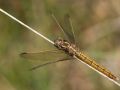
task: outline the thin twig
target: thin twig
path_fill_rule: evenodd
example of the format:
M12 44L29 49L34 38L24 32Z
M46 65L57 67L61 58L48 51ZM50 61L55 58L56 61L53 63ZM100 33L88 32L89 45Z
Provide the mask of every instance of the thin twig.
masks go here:
M2 9L0 7L0 12L4 13L6 15L17 22L31 31L42 37L44 39L53 44L55 43L40 33L38 32L34 29L24 23L13 16Z

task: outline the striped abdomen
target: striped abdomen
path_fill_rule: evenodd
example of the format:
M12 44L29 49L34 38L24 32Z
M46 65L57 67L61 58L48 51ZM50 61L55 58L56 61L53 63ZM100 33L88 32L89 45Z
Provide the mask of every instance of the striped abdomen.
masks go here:
M75 56L79 59L81 60L95 69L107 76L112 79L117 81L118 80L117 77L108 70L102 66L98 64L93 60L88 57L82 53L80 52L81 53L77 52Z

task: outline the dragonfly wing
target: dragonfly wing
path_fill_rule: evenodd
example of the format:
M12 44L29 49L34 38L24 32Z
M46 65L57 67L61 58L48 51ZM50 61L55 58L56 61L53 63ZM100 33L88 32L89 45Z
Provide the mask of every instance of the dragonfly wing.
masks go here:
M33 65L34 63L35 67L37 65L41 65L46 63L50 63L51 61L51 63L55 61L67 59L71 59L73 57L71 57L64 52L60 50L55 50L53 51L42 51L38 53L21 53L21 57L22 57L30 61L30 63L31 61Z
M63 61L65 61L73 59L74 58L65 58L67 59L57 60L50 62L38 65L31 68L30 70L34 70L40 67L41 67L51 64Z
M69 15L65 15L61 17L57 15L57 18L55 14L52 14L52 16L55 21L60 28L61 30L64 34L65 39L73 43L75 43L75 36L73 27L72 22Z
M64 18L64 24L63 22L64 32L65 32L72 43L75 43L75 38L73 28L73 26L69 15L65 15Z

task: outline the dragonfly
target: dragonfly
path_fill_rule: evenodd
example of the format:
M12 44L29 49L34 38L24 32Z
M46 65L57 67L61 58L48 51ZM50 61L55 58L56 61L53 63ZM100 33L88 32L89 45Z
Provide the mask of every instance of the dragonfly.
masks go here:
M63 32L64 36L65 39L64 39L60 37L55 40L54 41L54 46L58 49L54 50L43 51L36 53L29 53L25 52L20 54L23 58L31 59L32 60L36 59L40 60L40 64L35 66L30 69L33 70L34 70L38 68L46 65L55 63L63 61L72 60L76 59L86 64L91 68L104 76L107 77L112 80L117 81L120 79L113 73L109 70L103 66L99 64L93 59L89 57L82 52L81 52L79 47L79 43L77 43L74 30L73 28L73 24L71 19L70 18L69 16L68 19L66 21L68 25L70 30L68 31L64 29L63 28L58 21L58 19L54 16L56 15L52 15L52 17L57 24L61 30ZM42 59L44 58L45 60ZM47 57L47 61L46 59Z

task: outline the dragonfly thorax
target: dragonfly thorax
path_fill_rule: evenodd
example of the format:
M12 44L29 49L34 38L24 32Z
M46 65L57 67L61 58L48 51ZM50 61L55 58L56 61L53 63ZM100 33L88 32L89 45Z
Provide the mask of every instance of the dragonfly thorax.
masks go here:
M54 44L57 48L66 52L72 56L74 56L78 51L78 50L75 45L75 44L70 43L66 40L62 39L57 39L57 41L56 39L54 43L56 44Z

